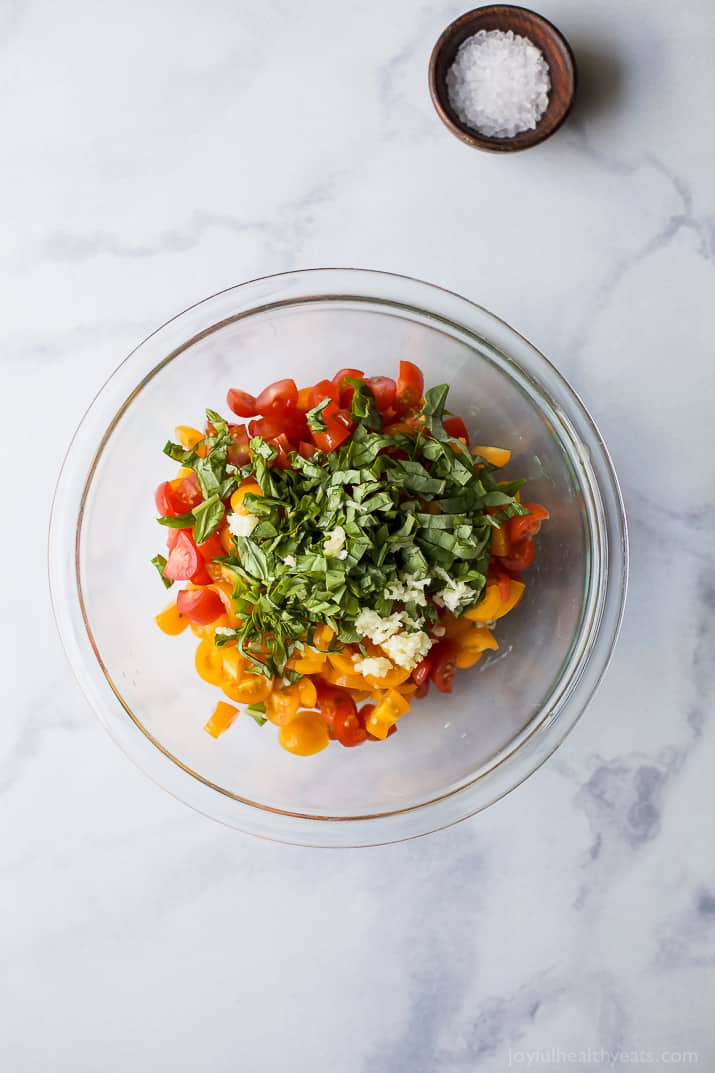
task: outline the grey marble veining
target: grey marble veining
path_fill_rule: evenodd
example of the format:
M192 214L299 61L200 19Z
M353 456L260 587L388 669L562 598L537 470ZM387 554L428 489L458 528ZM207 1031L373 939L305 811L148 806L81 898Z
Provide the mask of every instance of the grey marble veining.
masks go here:
M433 113L426 86L428 52L444 24L463 10L452 2L327 4L326 0L126 3L114 9L74 0L60 7L17 0L0 5L0 132L3 147L0 354L3 379L4 613L0 621L4 698L0 735L0 937L0 1070L4 1073L172 1073L336 1069L351 1073L460 1073L518 1068L652 1068L677 1051L682 1066L715 1067L715 864L712 833L715 579L713 301L715 294L715 144L710 136L715 14L710 1L545 0L540 9L564 29L575 47L582 77L579 101L569 124L543 148L506 158L472 152L449 136ZM607 678L584 718L546 767L488 812L439 835L384 849L323 852L259 843L193 814L138 774L104 735L69 672L51 621L44 566L46 524L60 457L81 414L120 359L152 328L202 296L263 273L329 263L401 271L455 289L496 312L533 340L573 382L601 426L622 479L632 536L631 588L622 637Z

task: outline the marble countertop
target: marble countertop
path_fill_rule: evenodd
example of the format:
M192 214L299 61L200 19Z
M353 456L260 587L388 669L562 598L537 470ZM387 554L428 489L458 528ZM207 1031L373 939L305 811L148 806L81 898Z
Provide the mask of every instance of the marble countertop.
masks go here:
M582 77L576 110L565 128L541 148L504 158L475 152L450 137L432 111L426 85L428 52L443 26L464 9L455 2L230 0L47 4L10 0L0 7L2 182L0 259L5 501L2 654L5 701L0 726L0 932L3 955L0 1043L2 1073L213 1073L332 1070L460 1073L513 1067L591 1069L715 1063L715 863L712 844L715 557L712 328L715 230L715 150L710 103L715 85L715 9L710 1L541 0L540 9L571 38ZM328 264L358 265L406 273L450 287L500 314L547 352L588 403L610 445L623 486L632 536L631 587L623 632L612 667L587 714L552 760L500 804L446 832L397 846L359 851L314 851L258 842L192 813L135 771L104 734L69 671L51 620L44 563L50 497L66 442L95 392L123 356L154 327L201 296L264 273Z

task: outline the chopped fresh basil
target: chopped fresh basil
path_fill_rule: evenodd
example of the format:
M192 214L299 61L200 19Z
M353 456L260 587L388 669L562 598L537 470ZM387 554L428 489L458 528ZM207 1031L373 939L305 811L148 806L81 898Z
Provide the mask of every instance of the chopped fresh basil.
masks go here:
M163 572L167 564L166 558L162 554L158 554L151 559L151 562L157 570L165 588L167 589L171 588L174 583L173 580L166 578Z
M324 398L320 403L306 413L306 418L309 429L313 432L324 432L328 429L322 414L325 409L331 402L331 398Z

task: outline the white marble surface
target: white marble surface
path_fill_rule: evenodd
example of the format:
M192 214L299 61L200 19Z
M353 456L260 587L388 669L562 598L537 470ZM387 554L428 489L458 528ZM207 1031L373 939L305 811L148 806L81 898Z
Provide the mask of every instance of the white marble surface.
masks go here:
M463 1073L539 1062L541 1068L610 1069L599 1050L627 1052L614 1063L646 1069L630 1052L697 1052L702 1070L714 1064L715 874L712 847L714 530L712 309L714 292L715 198L711 103L715 86L715 9L710 0L543 0L539 7L572 38L583 82L575 115L549 145L505 159L471 151L449 136L433 114L425 84L432 40L463 7L453 2L177 0L114 5L7 0L0 4L1 272L4 489L0 819L0 1067L3 1073L213 1073L334 1070ZM329 263L402 271L456 289L502 315L550 355L589 403L612 449L627 500L632 536L632 584L622 639L606 682L582 722L551 762L501 804L446 833L385 849L323 852L259 843L192 813L139 775L104 735L70 674L50 617L44 562L49 500L67 438L96 390L126 352L153 327L194 300L256 274Z

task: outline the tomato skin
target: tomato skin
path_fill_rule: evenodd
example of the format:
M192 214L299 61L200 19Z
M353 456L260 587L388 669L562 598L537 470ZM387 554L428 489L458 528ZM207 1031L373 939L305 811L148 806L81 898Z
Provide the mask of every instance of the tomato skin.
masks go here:
M400 361L399 373L396 385L396 393L394 407L400 413L418 408L422 401L424 389L424 378L420 369L412 363L407 361Z
M209 562L216 558L224 556L225 552L220 537L216 531L205 541L196 545L198 552L204 562Z
M367 387L369 387L374 397L378 410L383 413L393 407L396 393L396 383L392 378L386 377L371 377L366 380Z
M158 486L155 493L155 504L162 516L176 517L190 511L202 501L203 497L196 474L192 472L189 476L165 482Z
M319 449L313 444L303 441L299 442L299 453L303 458L308 459L312 457Z
M513 545L511 551L511 555L500 559L501 565L509 571L516 572L520 572L526 569L532 564L534 557L534 545L532 539L526 539Z
M224 608L223 603L217 593L211 589L197 589L195 590L183 590L178 593L176 602L179 613L189 619L189 621L197 625L208 625L213 622L223 614Z
M285 379L276 382L265 388L257 397L255 401L255 408L257 412L264 415L275 405L291 405L297 409L298 395L297 385L293 379Z
M416 666L412 672L412 680L419 686L429 679L431 672L434 660L431 654L426 657Z
M154 497L157 511L160 517L172 515L171 506L167 497L167 491L170 490L170 482L166 481L160 484L156 489Z
M280 434L269 441L270 445L276 449L277 453L272 464L282 469L289 468L291 464L290 454L294 449L284 432Z
M428 695L430 686L430 682L428 678L420 684L417 689L414 695L414 699L422 699Z
M232 465L239 467L247 465L250 461L249 438L245 424L229 425L228 428L233 444L227 448L227 461Z
M443 423L445 429L452 438L459 439L465 439L468 446L469 444L469 435L465 423L461 417L457 416L446 417Z
M336 739L346 747L352 747L360 744L366 740L368 735L364 725L364 720L358 715L355 703L351 696L345 691L338 687L332 686L320 680L316 680L317 704L322 716Z
M536 535L540 530L542 521L547 520L550 516L549 511L539 503L524 503L524 507L530 512L526 515L516 516L508 520L509 535L513 544L517 544Z
M324 431L311 433L314 444L321 450L328 453L335 449L350 436L352 429L352 422L348 414L338 408L334 402L330 402L320 414L326 426Z
M231 388L227 394L227 405L237 416L245 418L253 417L257 414L255 397L244 391Z
M248 426L248 432L250 436L260 436L264 439L271 440L283 434L287 437L291 444L297 444L302 440L306 440L309 435L308 426L304 414L299 411L296 403L274 403L263 416L250 422Z
M178 534L170 551L163 573L165 578L176 581L182 581L191 580L203 565L195 544L188 530L178 530Z
M339 405L340 397L340 393L339 389L332 381L326 380L322 380L310 389L308 401L309 402L308 409L312 409L321 403L324 398L328 398Z
M360 380L364 379L364 374L361 370L350 368L343 368L338 371L333 378L332 382L338 393L338 402L340 406L345 407L350 405L354 392L354 388L345 382L348 378Z
M457 646L455 642L450 639L445 639L432 649L433 664L430 676L431 680L437 689L443 693L451 693L456 667Z

